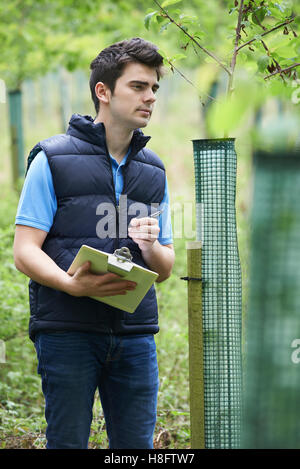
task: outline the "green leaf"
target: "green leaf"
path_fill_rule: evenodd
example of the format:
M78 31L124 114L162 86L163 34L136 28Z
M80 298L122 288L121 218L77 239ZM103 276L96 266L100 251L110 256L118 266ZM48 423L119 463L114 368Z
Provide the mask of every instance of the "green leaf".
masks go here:
M264 55L260 57L259 57L257 62L259 71L261 72L265 72L266 69L269 64L270 59L269 56L265 55Z
M269 14L275 18L282 20L283 20L285 16L284 15L278 8L275 8L269 7Z
M230 15L234 12L238 10L238 8L236 7L234 7L229 10L229 15Z
M146 17L144 19L144 24L146 28L147 29L149 30L151 19L152 21L153 16L157 14L158 12L159 11L155 11L153 12L152 12L146 15Z
M273 37L269 38L267 43L269 47L270 50L273 51L279 48L280 47L291 45L292 40L291 40L290 36L284 35L283 35L281 31L274 35Z
M172 24L169 20L168 22L167 22L163 25L161 27L159 32L161 33L166 30L169 25Z
M285 16L290 16L291 12L292 14L293 6L293 0L285 0L278 3L274 3L274 6L279 9L282 14L283 12Z
M278 3L274 3L274 6L282 12L284 12L284 8Z
M156 19L158 24L164 22L165 20L165 18L159 15L156 17Z
M225 97L219 97L217 102L209 108L207 115L208 126L211 134L215 136L225 133L229 135L245 124L246 121L253 110L254 109L261 105L261 91L257 86L255 82L248 79L248 76L243 75L242 77L236 77L235 85L236 87L234 94L229 99Z
M172 410L170 413L173 415L177 416L180 415L184 415L186 416L190 415L190 412L184 411L180 411Z
M183 0L165 0L162 4L161 6L164 8L170 6L181 2Z
M197 30L194 34L193 32L193 37L199 40L202 40L203 39L205 35L203 31L198 30L198 32Z
M292 58L296 56L296 53L293 47L285 46L284 46L276 49L276 55L277 53L279 57L288 58Z
M170 58L171 63L172 62L184 59L187 57L185 54L181 53L178 53L174 55Z
M159 54L162 56L165 61L169 60L168 59L167 53L161 49L158 49Z
M194 23L198 20L197 16L193 15L181 14L179 17L179 18L181 21L182 22L190 23L190 24Z
M262 23L267 12L268 11L264 8L259 7L256 11L252 13L252 19L253 23L258 25Z

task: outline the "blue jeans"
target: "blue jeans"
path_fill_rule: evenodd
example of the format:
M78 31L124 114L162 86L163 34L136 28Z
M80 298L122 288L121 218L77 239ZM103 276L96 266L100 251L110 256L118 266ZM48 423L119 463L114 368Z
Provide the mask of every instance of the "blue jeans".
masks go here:
M37 334L35 343L38 359L38 370L42 379L42 387L45 398L45 415L47 423L47 449L86 449L88 445L95 391L98 387L105 419L110 448L120 449L127 448L134 449L139 448L144 449L153 448L153 437L156 420L157 393L159 384L155 342L153 335L140 335L120 336L79 332L42 333Z

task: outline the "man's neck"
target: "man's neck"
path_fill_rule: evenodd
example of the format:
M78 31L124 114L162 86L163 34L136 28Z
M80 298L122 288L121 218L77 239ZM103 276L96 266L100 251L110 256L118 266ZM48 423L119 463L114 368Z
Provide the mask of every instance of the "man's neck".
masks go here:
M108 150L111 156L113 156L119 164L121 162L127 153L133 135L133 131L120 126L114 123L110 122L102 118L99 114L94 121L95 124L101 122L104 124L106 137L106 142Z

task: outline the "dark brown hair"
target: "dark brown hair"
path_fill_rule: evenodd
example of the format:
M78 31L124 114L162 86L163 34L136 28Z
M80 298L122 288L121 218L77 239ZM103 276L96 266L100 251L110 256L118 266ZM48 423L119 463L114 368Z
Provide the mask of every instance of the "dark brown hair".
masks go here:
M136 62L155 68L157 73L158 80L160 79L163 73L163 57L159 54L156 46L150 42L139 38L132 38L132 39L119 42L113 44L101 51L97 57L90 64L91 73L89 81L92 99L97 113L99 112L99 101L95 92L95 87L96 83L101 81L109 87L112 93L114 92L116 81L122 74L126 64Z

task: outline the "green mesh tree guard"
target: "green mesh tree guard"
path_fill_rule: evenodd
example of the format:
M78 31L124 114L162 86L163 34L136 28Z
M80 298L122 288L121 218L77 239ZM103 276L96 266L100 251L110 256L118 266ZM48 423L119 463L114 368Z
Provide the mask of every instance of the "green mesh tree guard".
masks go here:
M220 139L216 140L193 140L195 172L197 240L202 241L203 313L204 356L204 401L205 423L205 448L236 448L240 447L242 405L242 379L241 334L242 300L241 272L237 240L235 203L236 185L236 154L234 146L234 139Z
M261 151L254 155L255 180L252 213L251 259L249 304L246 321L245 404L245 416L243 446L247 448L300 448L300 151L283 154L270 154Z

